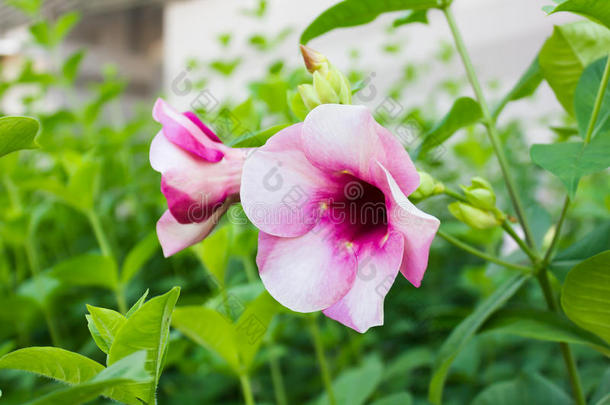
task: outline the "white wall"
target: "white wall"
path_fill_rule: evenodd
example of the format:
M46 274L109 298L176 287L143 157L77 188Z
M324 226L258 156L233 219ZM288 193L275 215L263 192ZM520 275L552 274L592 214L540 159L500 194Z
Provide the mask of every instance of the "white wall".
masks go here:
M280 54L295 66L301 62L297 47L299 35L311 20L337 0L270 0L268 18L262 21L241 14L239 10L247 6L254 6L255 1L231 0L189 0L173 3L166 8L164 45L165 49L165 66L164 79L167 88L185 68L185 62L190 56L209 61L218 57L229 58L240 55L245 60L229 83L221 79L209 83L210 91L219 97L232 96L237 99L244 94L245 83L254 78L261 77L270 62ZM453 10L477 69L483 82L499 78L505 87L515 82L533 59L544 41L552 32L553 24L560 24L576 18L566 13L548 16L540 9L552 0L455 0ZM348 49L357 48L362 52L361 65L366 71L375 72L375 84L382 88L401 75L402 66L410 61L426 62L437 52L440 40L451 41L447 25L441 12L433 9L429 14L430 26L416 24L401 28L391 37L393 41L403 41L407 43L399 56L400 64L395 64L396 57L389 58L381 50L381 45L387 42L386 28L399 14L383 15L367 26L336 30L313 40L310 45L328 56L338 68L348 65ZM411 90L403 103L414 104L423 102L430 87L444 77L464 76L463 70L457 59L451 65L433 64L430 77ZM273 54L264 56L247 46L248 35L257 32L275 34L287 26L293 27L293 33ZM542 88L538 95L533 108L530 101L516 103L507 109L507 115L538 116L547 112L560 110L548 88ZM218 34L230 31L236 34L229 51L223 51L216 40ZM170 100L185 109L195 94L179 95L168 91ZM529 139L545 139L550 135L543 126L533 122ZM381 100L372 100L370 107L375 108Z

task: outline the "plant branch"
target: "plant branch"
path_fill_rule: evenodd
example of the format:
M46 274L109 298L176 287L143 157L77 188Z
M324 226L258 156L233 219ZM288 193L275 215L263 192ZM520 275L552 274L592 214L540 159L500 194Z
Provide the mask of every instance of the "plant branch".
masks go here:
M511 201L518 219L523 229L528 246L533 247L534 243L529 225L523 209L522 204L509 168L508 162L503 149L496 129L494 120L491 114L480 84L469 55L452 13L449 7L445 7L443 10L454 39L457 50L460 55L466 71L467 75L481 108L483 115L484 124L486 128L490 142L497 157L507 188Z
M518 270L525 273L531 273L533 269L529 267L516 264L505 261L483 252L476 248L440 230L436 234L448 242L472 254L490 262L509 268L513 269Z
M245 403L247 405L255 405L254 399L249 378L246 374L240 374L239 378L242 389L243 394Z
M560 216L556 226L554 234L551 243L548 248L544 256L542 264L545 269L550 261L552 257L553 251L559 239L562 227L570 204L570 200L568 196L566 196Z
M605 68L599 88L597 94L593 110L588 124L587 131L585 135L584 143L587 144L591 141L591 139L603 101L605 93L610 77L610 56L609 54L606 64Z
M309 326L315 349L317 359L320 369L327 394L329 405L336 405L337 403L334 394L331 376L324 352L324 349L317 322L317 314L312 316L308 316Z
M517 234L509 223L504 219L501 226L511 237L527 255L534 264L536 264L540 261L537 255Z

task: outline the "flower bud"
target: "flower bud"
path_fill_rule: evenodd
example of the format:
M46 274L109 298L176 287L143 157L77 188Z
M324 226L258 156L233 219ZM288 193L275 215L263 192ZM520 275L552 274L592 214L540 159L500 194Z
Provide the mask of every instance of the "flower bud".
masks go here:
M473 228L482 230L492 228L501 224L501 220L492 212L480 209L462 202L456 202L449 204L448 208L452 215L462 222Z
M472 206L486 210L494 210L496 201L495 194L491 185L485 179L478 177L474 177L471 181L471 186L467 187L462 185L461 187L468 201Z
M326 73L330 67L330 64L326 56L316 51L311 48L301 44L300 48L307 70L312 74L316 71L320 70L324 73Z
M418 171L419 176L420 180L420 184L418 188L409 196L412 201L418 202L427 198L434 195L439 194L443 192L445 188L443 184L435 179L429 174L423 171Z
M311 84L303 84L298 86L298 91L301 96L303 102L308 110L311 110L321 104L320 100L318 97L316 92Z
M349 81L346 76L337 69L331 65L327 58L322 54L308 47L301 45L301 50L307 69L313 76L313 85L301 85L297 87L306 107L310 110L321 104L351 104L351 87Z

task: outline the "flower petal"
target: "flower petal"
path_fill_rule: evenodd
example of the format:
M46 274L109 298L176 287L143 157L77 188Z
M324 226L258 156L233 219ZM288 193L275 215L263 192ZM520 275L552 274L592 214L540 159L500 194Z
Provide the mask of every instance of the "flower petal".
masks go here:
M186 224L182 224L175 219L169 210L165 211L157 223L156 229L158 238L162 247L164 256L168 257L184 249L201 241L211 232L218 222L219 218L223 215L234 201L226 201L224 205L213 213L215 214L207 220L199 223Z
M388 130L375 122L375 128L383 146L384 153L383 156L377 156L377 160L392 174L403 193L408 196L418 188L420 181L416 168L406 150L396 137Z
M401 190L393 177L387 169L380 164L386 175L387 183L387 192L389 220L390 227L402 233L405 239L403 260L400 269L403 275L416 287L420 286L427 266L430 246L440 225L440 220L420 210L410 202Z
M203 132L213 141L215 142L222 143L222 142L218 136L198 118L196 114L190 111L184 113L184 115L192 121Z
M358 272L353 285L349 292L335 304L323 311L325 315L361 333L366 332L370 327L382 325L384 321L383 305L385 296L392 285L399 270L403 255L404 238L401 233L389 231L388 237L362 247L358 252Z
M258 229L266 233L277 236L290 237L303 235L314 227L317 219L321 194L326 195L335 184L324 173L309 163L302 151L300 143L302 124L295 124L279 132L269 139L266 144L251 154L244 164L240 194L245 213Z
M236 194L239 190L242 166L245 158L245 150L232 149L223 160L217 163L212 163L187 152L169 141L165 135L160 133L153 139L150 149L150 156L151 166L156 170L162 173L161 189L167 200L169 209L176 220L184 224L203 221L210 217L229 195Z
M158 99L153 109L153 118L163 125L162 132L170 141L185 150L210 162L219 162L224 156L223 150L227 148L220 143L216 142L208 137L196 122L193 122L191 118L177 112L162 99Z
M355 254L343 243L338 243L333 236L328 234L324 226L320 225L304 235L292 238L283 238L260 232L257 260L260 276L267 291L282 305L294 311L301 312L313 312L327 308L342 298L351 288L356 274L357 264Z

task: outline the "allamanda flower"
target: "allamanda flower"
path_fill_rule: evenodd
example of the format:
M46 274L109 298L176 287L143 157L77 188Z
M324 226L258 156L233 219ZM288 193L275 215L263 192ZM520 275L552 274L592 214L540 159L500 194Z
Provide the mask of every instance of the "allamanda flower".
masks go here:
M242 168L249 149L230 148L222 143L218 137L191 112L182 114L177 112L162 99L158 99L153 109L153 118L164 126L153 140L150 150L150 160L152 168L162 173L161 190L167 199L168 209L157 222L157 234L166 257L200 241L208 235L231 204L239 200L239 191Z
M427 264L430 245L439 226L438 219L419 210L406 197L418 188L419 177L413 164L402 146L390 132L378 124L367 109L360 106L324 104L312 109L303 123L293 125L277 133L244 163L240 196L245 213L260 230L257 260L261 279L269 293L284 306L299 312L312 312L322 310L325 315L361 332L383 323L383 301L399 270L415 286L420 286Z

